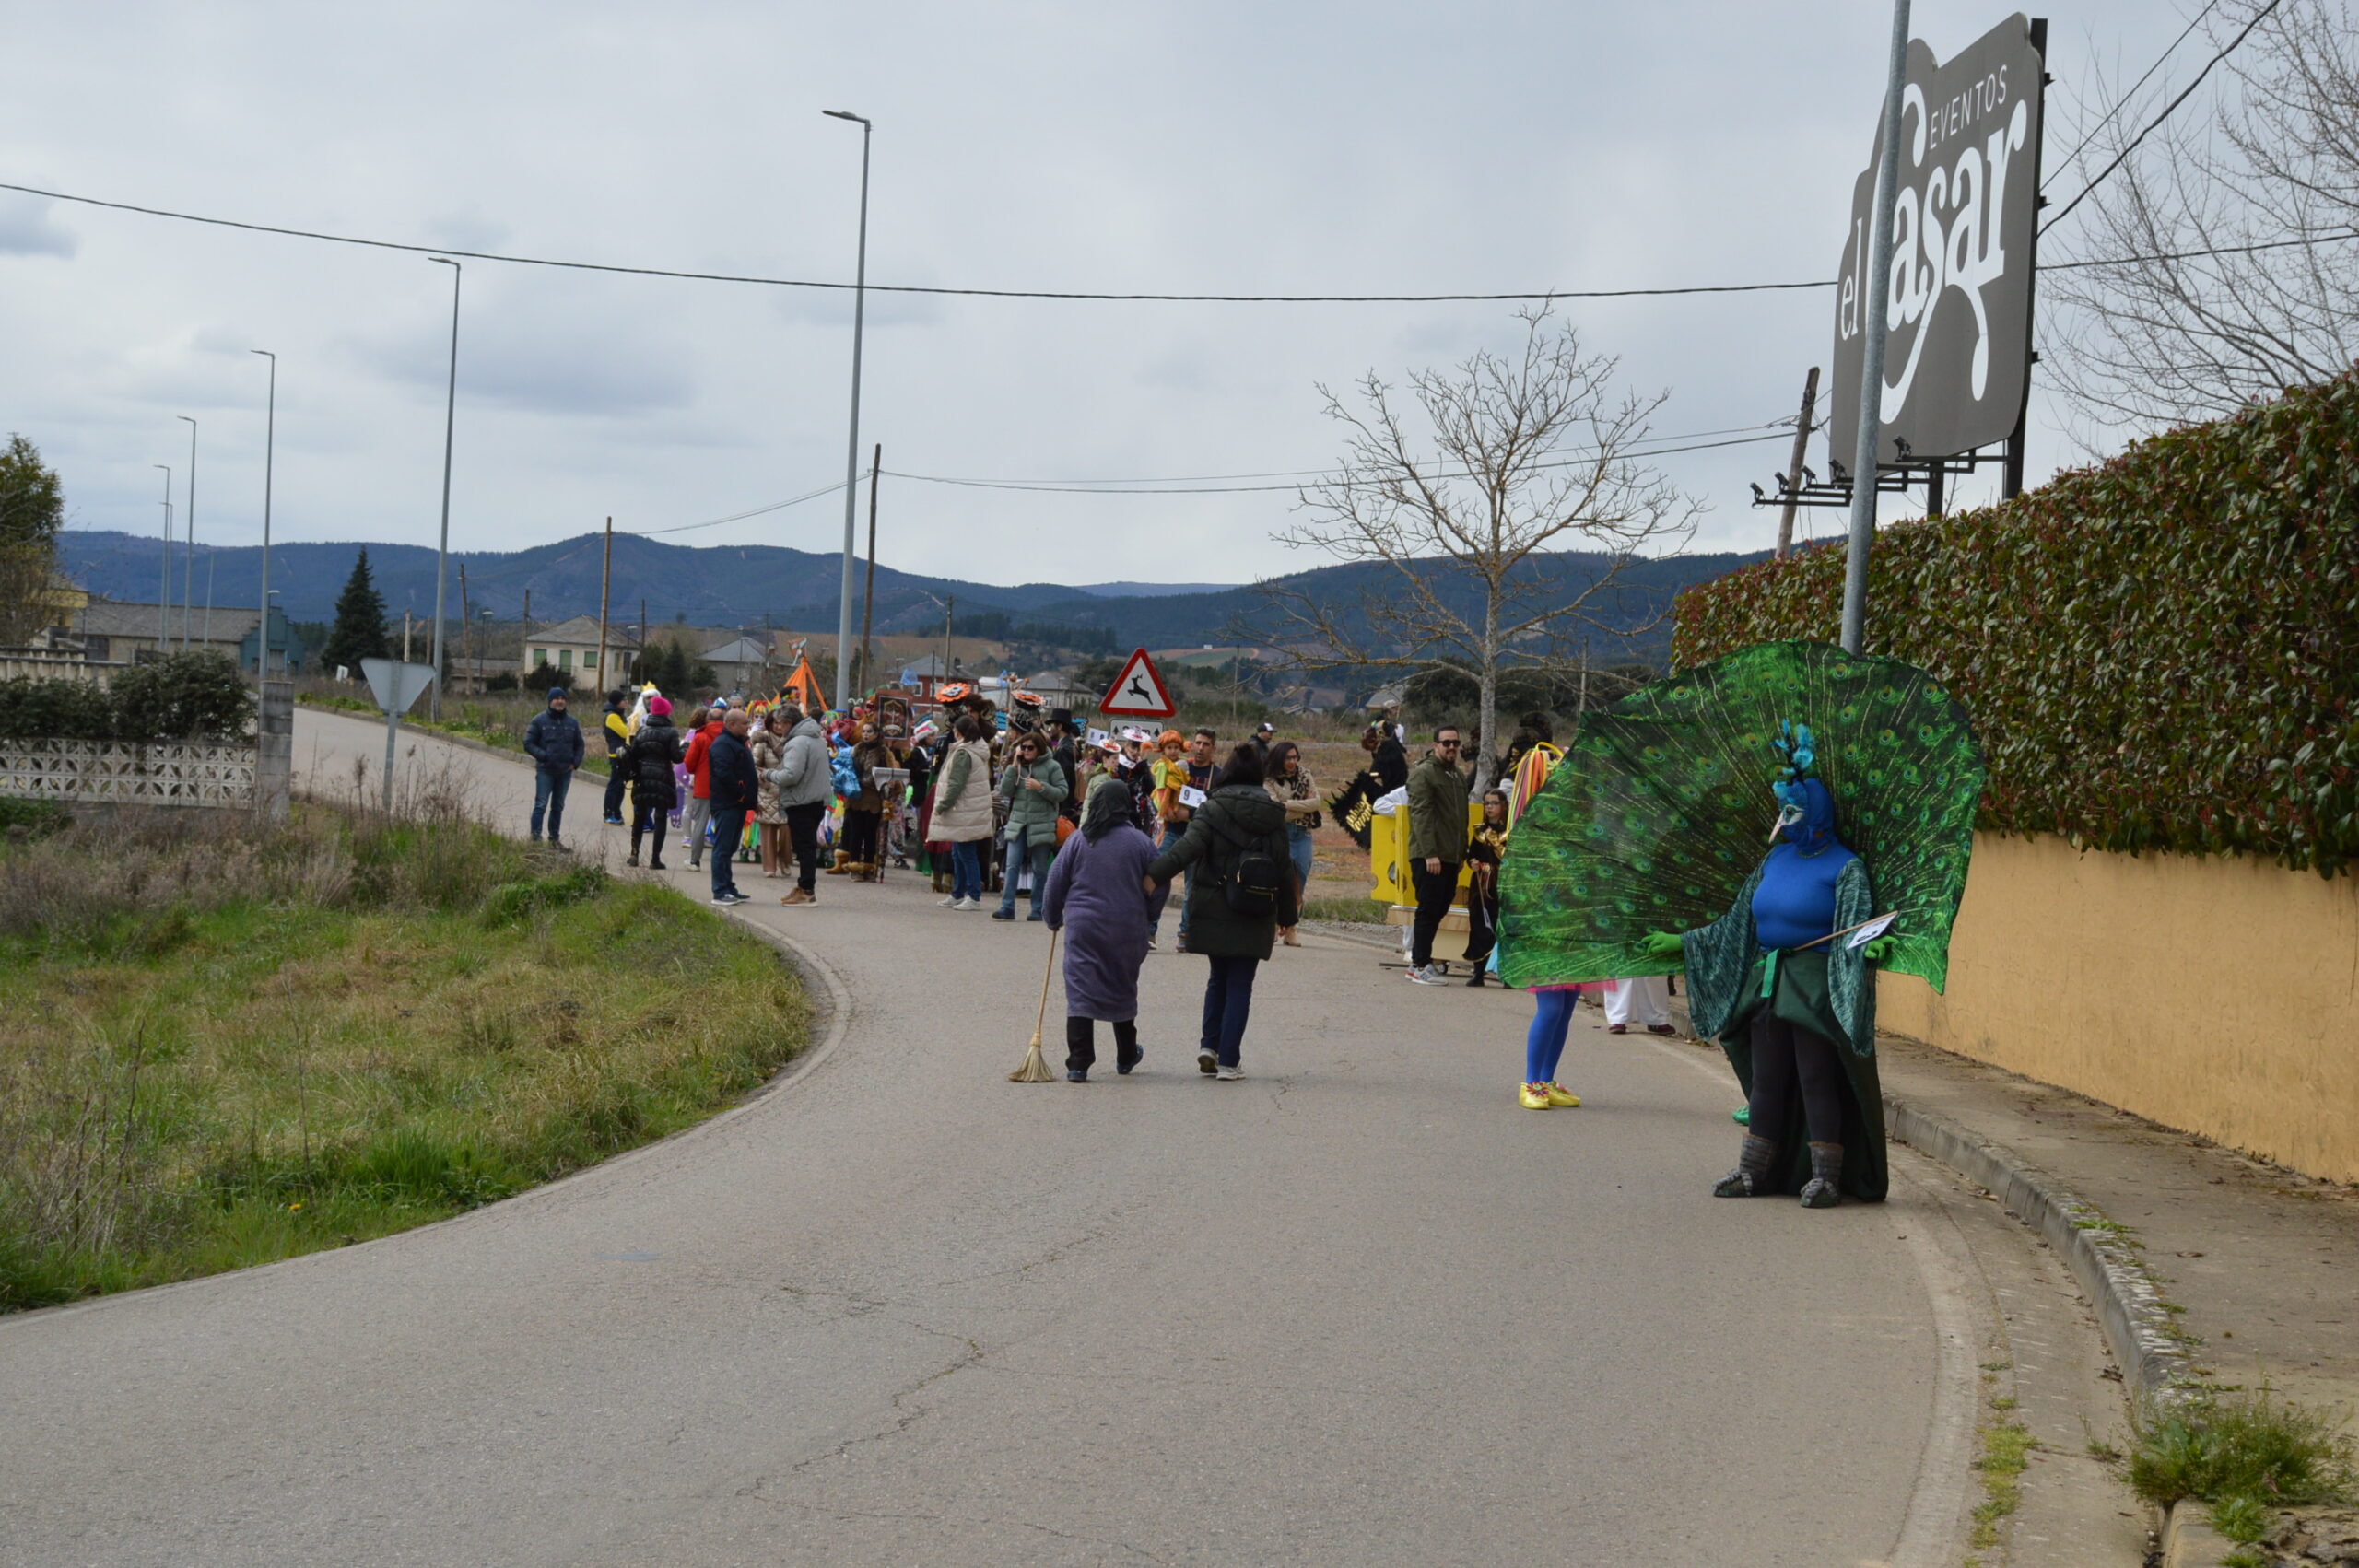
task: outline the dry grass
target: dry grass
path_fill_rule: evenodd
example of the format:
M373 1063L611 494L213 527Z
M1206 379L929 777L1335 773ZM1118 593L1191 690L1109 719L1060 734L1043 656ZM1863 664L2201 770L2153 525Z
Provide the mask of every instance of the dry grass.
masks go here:
M0 846L0 1310L225 1270L403 1229L513 1192L692 1123L755 1088L802 1046L807 1023L802 992L768 947L663 886L609 884L602 874L500 839L465 819L462 802L422 790L421 814L405 817L307 805L282 832L136 816Z

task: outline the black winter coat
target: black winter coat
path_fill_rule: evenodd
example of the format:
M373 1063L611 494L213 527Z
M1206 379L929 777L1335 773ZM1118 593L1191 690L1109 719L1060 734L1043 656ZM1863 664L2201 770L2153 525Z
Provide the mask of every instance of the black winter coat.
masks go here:
M566 772L578 768L585 755L585 744L579 723L569 712L559 712L553 708L546 708L530 721L522 740L522 748L543 770Z
M1185 836L1156 858L1146 873L1157 883L1167 883L1191 864L1197 871L1187 901L1189 951L1208 955L1267 959L1272 954L1276 928L1294 925L1298 919L1283 808L1261 786L1226 785L1214 790L1188 824ZM1271 858L1279 869L1280 888L1273 912L1257 917L1230 909L1226 888L1238 860L1253 848Z
M709 766L710 797L715 813L726 811L755 812L759 805L759 779L747 742L725 731L711 743Z
M652 806L667 813L677 804L677 784L674 767L685 754L681 734L667 715L651 715L645 719L626 751L624 766L631 781L634 801L641 807Z

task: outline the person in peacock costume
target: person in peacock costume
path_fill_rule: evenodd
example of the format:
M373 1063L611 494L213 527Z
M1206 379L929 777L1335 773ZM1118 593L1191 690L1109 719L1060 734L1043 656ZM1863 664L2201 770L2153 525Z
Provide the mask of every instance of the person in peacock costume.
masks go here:
M1694 1026L1720 1043L1749 1098L1752 1117L1736 1169L1714 1188L1726 1197L1797 1191L1809 1207L1884 1197L1888 1180L1874 1047L1874 980L1880 966L1945 985L1947 941L1966 872L1984 766L1965 714L1926 673L1891 658L1851 655L1820 643L1763 643L1649 686L1583 720L1579 735L1510 839L1502 872L1502 973L1512 985L1532 987L1674 969L1687 974ZM1854 929L1889 912L1888 933L1859 944Z

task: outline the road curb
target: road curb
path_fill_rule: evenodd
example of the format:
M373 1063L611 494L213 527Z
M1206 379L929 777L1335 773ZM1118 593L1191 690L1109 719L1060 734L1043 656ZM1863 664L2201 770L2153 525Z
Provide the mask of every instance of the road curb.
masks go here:
M2153 1278L2134 1248L2107 1226L2102 1211L2021 1154L1889 1092L1883 1098L1890 1135L1942 1163L1994 1194L2010 1213L2035 1229L2067 1264L2078 1283L2096 1305L2109 1350L2123 1368L2137 1408L2149 1409L2179 1398L2201 1382ZM2219 1562L2229 1544L2211 1527L2205 1509L2190 1502L2155 1510L2153 1528L2160 1546L2162 1568L2209 1568Z
M2198 1379L2152 1276L2133 1247L2111 1228L2101 1211L2019 1153L1901 1097L1887 1093L1883 1098L1891 1135L1942 1162L1995 1194L2008 1211L2038 1232L2066 1262L2098 1310L2108 1344L2141 1400L2168 1399Z

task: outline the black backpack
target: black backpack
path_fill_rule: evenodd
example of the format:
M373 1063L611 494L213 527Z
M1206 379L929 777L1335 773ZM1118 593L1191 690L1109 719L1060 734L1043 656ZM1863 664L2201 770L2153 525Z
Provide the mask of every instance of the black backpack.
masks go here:
M1273 916L1284 878L1291 873L1260 844L1250 839L1240 839L1219 823L1208 824L1220 837L1239 851L1221 887L1227 907L1232 913L1253 918Z

